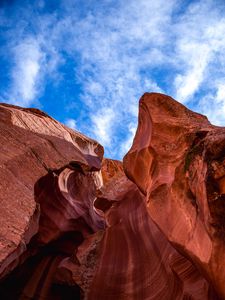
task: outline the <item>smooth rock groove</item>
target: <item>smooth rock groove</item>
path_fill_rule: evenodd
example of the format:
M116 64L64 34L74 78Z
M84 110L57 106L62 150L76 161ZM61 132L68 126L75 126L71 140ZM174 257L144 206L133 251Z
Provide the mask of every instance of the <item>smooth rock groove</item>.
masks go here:
M152 93L143 95L140 101L138 126L132 147L121 162L103 158L103 147L96 142L66 127L39 110L22 108L4 104L0 104L0 131L1 141L0 164L0 299L11 299L60 300L64 299L117 300L172 300L181 299L210 300L225 299L225 273L224 269L225 217L225 129L211 125L205 117L191 111L171 98L162 94Z
M225 209L224 201L225 197L225 128L214 126L210 124L206 117L191 111L168 96L154 93L146 93L141 99L139 105L139 118L138 127L132 147L124 159L124 168L127 175L139 188L146 196L147 209L152 219L174 248L191 260L194 264L215 288L220 296L225 298L225 271L224 267L225 257L225 229L224 225Z

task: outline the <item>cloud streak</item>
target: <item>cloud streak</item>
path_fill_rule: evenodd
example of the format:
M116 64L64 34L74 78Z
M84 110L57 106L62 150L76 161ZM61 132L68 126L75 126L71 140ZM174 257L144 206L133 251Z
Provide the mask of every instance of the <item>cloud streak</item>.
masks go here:
M19 104L24 106L29 105L31 101L33 101L38 94L41 67L44 63L45 58L43 54L37 41L32 38L28 38L15 46L12 50L14 58L14 67L11 74L12 78L12 82L11 87L9 93L10 97L10 101L15 104Z
M70 127L78 128L85 133L100 141L106 147L106 154L115 157L121 157L128 149L132 141L137 121L138 99L145 91L163 92L171 95L191 108L208 115L210 119L218 124L225 123L225 82L224 77L225 20L224 16L225 8L224 4L219 1L216 6L214 1L163 1L131 0L128 5L124 0L110 1L99 3L86 2L82 4L78 1L61 1L56 11L45 11L48 2L41 1L36 12L37 18L31 21L25 20L33 30L23 30L15 44L11 49L14 59L14 63L11 72L11 87L6 91L10 100L22 105L30 105L44 94L45 84L50 80L58 82L66 82L67 78L61 70L63 66L72 66L71 74L75 85L80 86L73 103L68 95L67 107L79 107L70 112L70 117L65 116L64 120ZM79 110L85 112L85 117L75 117ZM28 8L24 8L26 16Z

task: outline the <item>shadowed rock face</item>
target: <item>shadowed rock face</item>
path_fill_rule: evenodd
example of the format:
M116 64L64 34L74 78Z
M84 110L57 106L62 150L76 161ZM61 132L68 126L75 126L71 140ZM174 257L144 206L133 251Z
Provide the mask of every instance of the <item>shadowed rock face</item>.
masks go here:
M132 147L124 159L124 168L127 175L140 189L146 196L147 208L152 219L174 247L191 260L212 284L220 295L225 299L225 271L224 267L225 255L224 199L225 187L225 169L224 165L225 159L225 129L211 125L205 117L191 111L168 96L153 93L146 94L141 98L139 106L139 123Z
M169 97L158 94L145 94L140 102L139 124L132 148L124 159L124 164L118 161L103 158L103 147L96 142L68 128L36 109L25 109L8 105L0 105L0 130L2 150L0 154L0 277L0 299L37 299L60 300L64 299L145 300L172 300L177 299L214 300L218 299L217 292L224 298L223 282L224 236L223 215L224 176L225 172L223 153L224 146L222 129L211 125L206 118L190 111Z

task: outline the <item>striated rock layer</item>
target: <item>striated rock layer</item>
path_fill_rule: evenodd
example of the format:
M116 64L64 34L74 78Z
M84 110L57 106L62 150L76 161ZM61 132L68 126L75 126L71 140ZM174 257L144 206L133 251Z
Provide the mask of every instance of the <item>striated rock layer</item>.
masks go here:
M98 247L96 247L97 257L96 256L97 264L93 278L87 294L87 299L176 299L215 299L216 296L205 279L200 274L193 264L177 252L168 242L152 221L147 211L145 197L141 194L136 185L132 184L124 175L119 178L115 176L105 188L101 196L102 201L96 201L100 210L103 206L107 227ZM104 201L112 202L109 209L105 209Z
M224 203L225 195L225 128L214 126L210 124L206 117L191 111L171 98L161 94L146 94L141 98L139 106L139 123L132 147L124 159L124 167L127 175L139 188L146 196L147 208L152 219L174 248L191 260L194 264L213 286L221 297L225 298L225 271L224 267L225 257L225 229L224 225L225 209Z
M118 161L103 158L103 147L96 142L66 127L37 109L25 109L4 104L0 104L0 133L1 139L0 168L0 299L37 299L60 300L64 299L117 300L159 300L189 299L202 300L225 299L224 282L224 207L223 203L225 191L225 142L224 129L211 125L205 117L192 112L171 98L164 95L154 93L144 95L140 101L139 122L133 145L122 163Z
M3 104L0 107L0 130L1 142L0 165L1 170L0 177L0 277L12 270L19 262L21 256L26 250L26 246L37 231L41 242L45 243L59 236L61 232L69 231L80 225L70 224L70 220L78 219L82 215L80 222L82 227L82 220L91 215L89 226L97 229L99 216L90 208L85 217L82 213L82 205L90 207L89 201L93 200L89 187L95 185L98 175L92 176L92 172L100 169L104 149L96 142L68 128L36 109L24 109ZM85 184L88 185L89 194L81 196L78 201L85 197L86 204L77 205L71 201L73 190L76 185L71 188L70 183L74 178L80 185L81 181L85 191ZM90 173L86 182L82 181L85 173ZM56 198L56 189L60 190L60 197Z

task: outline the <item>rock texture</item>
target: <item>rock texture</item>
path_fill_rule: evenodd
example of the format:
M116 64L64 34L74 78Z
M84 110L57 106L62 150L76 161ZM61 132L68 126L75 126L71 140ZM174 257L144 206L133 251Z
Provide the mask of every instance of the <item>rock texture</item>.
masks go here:
M100 169L103 152L103 148L98 143L87 138L79 133L77 133L54 120L39 110L33 109L23 109L18 107L2 104L0 107L0 130L1 142L0 165L1 170L0 177L0 277L12 270L18 263L21 255L26 251L26 246L34 235L39 231L39 235L43 242L50 241L54 237L58 235L60 231L67 231L70 225L69 220L71 216L78 219L81 208L77 208L78 212L75 212L76 208L71 209L70 198L72 192L66 180L71 181L76 174L81 177L87 172ZM61 199L54 199L54 195L56 188L63 190L64 204L60 203ZM39 229L40 203L42 206L42 210ZM89 182L93 185L95 180L90 176ZM48 195L51 199L52 203L48 204ZM93 219L94 226L98 226L96 222ZM47 199L42 203L43 196ZM92 201L89 198L84 201ZM90 213L94 219L93 212ZM59 228L57 233L55 227Z
M0 104L0 133L1 139L0 168L0 299L7 299L63 300L61 299L120 300L168 300L181 299L208 300L225 299L224 279L224 237L225 151L225 130L210 124L206 117L192 112L168 96L153 93L144 95L140 101L138 128L133 145L122 163L118 161L103 158L103 147L96 142L66 127L37 109L25 109L4 104Z
M224 222L225 210L224 202L225 154L225 129L211 125L207 118L191 111L168 96L153 93L146 94L141 98L139 106L139 123L132 147L124 159L124 166L127 176L135 183L146 196L148 211L151 217L175 249L191 260L200 271L213 285L221 297L225 298L225 272L224 268L225 256Z
M152 221L147 211L145 197L141 194L136 185L132 184L124 175L120 174L120 176L114 176L103 191L102 200L98 202L98 210L103 208L107 227L99 244L96 248L96 259L97 263L92 281L87 292L87 299L107 299L111 300L116 299L196 299L214 299L215 295L207 282L190 262L178 253L168 242ZM112 204L108 205L108 209L105 209L104 201Z

